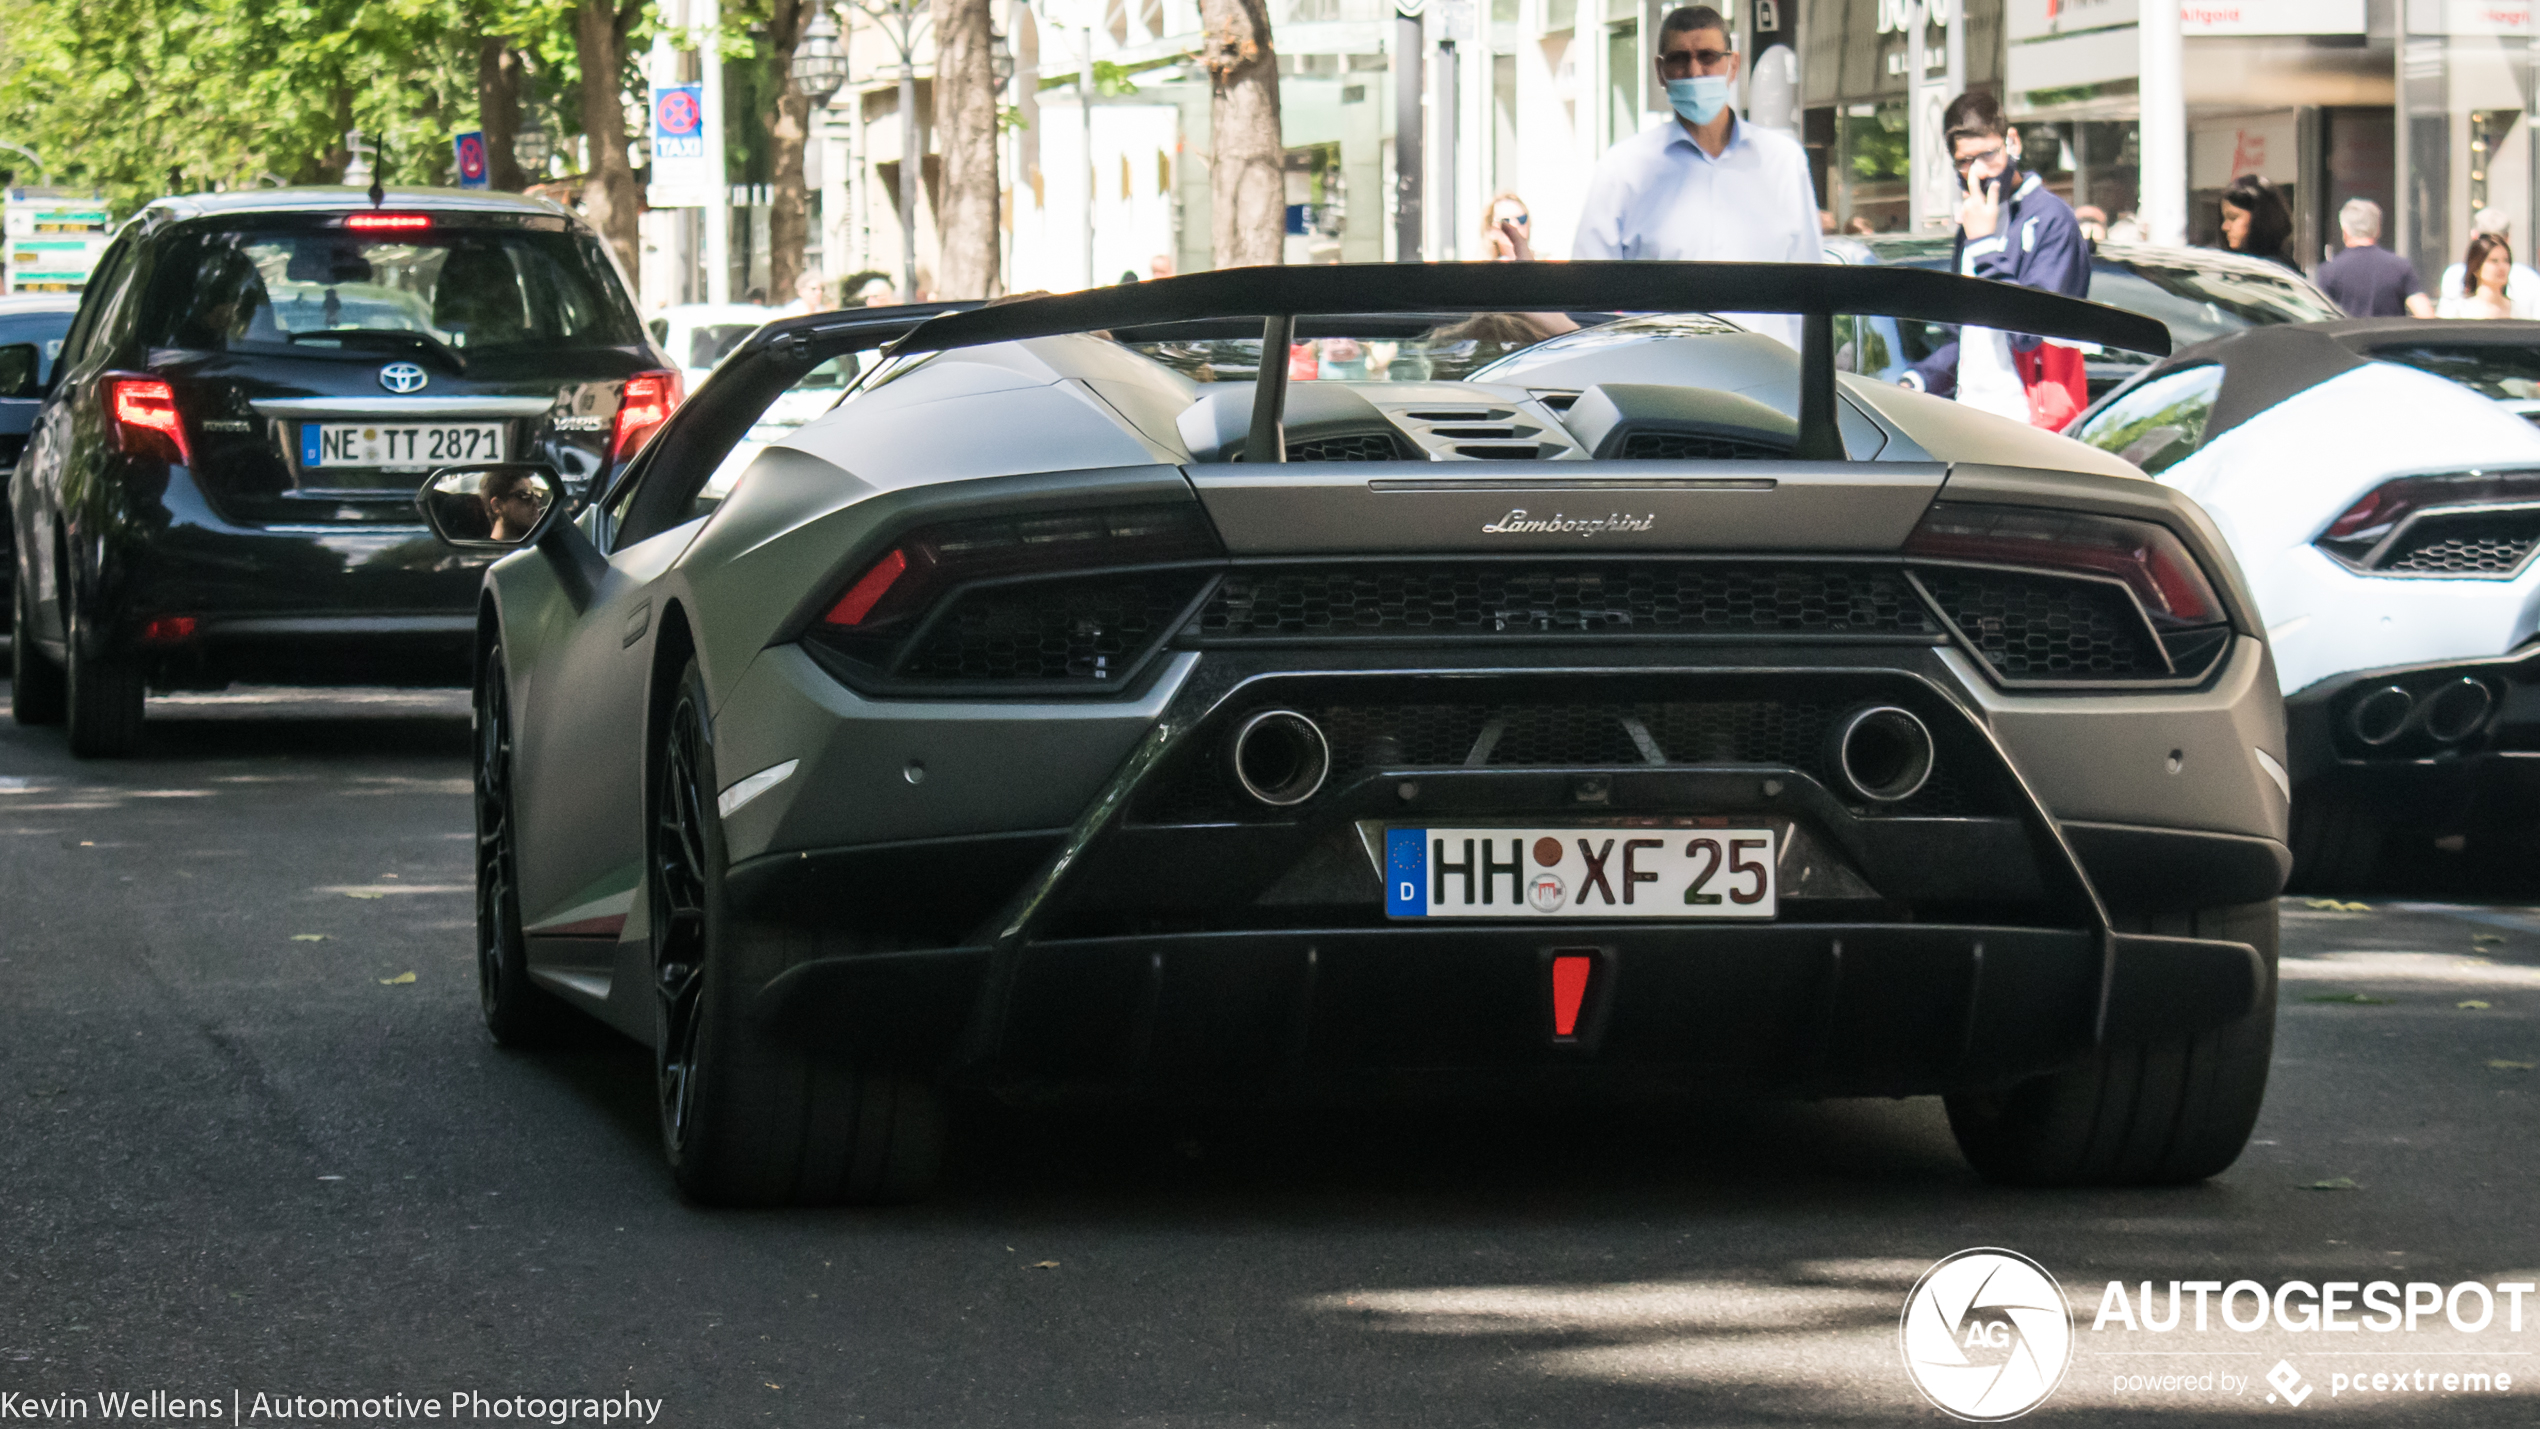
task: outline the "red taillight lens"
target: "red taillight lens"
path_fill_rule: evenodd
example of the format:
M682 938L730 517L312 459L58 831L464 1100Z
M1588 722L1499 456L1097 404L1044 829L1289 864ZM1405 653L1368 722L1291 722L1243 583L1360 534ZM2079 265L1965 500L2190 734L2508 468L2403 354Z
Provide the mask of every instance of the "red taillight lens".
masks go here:
M168 645L181 643L193 637L198 629L198 618L190 616L162 616L152 618L145 622L140 632L140 640L147 645Z
M110 376L105 383L106 402L117 446L126 452L156 455L191 466L190 448L170 383L155 379Z
M679 405L683 393L680 373L668 369L638 373L625 379L611 443L611 461L621 461L633 456Z
M417 231L430 229L433 220L426 214L395 213L364 213L347 216L344 227L356 231Z
M855 576L831 603L814 629L866 654L906 635L941 598L958 588L986 580L1004 584L1020 579L1179 564L1216 558L1223 552L1204 516L1189 505L1152 505L1027 515L941 524L910 532Z
M2175 534L2155 523L2082 513L1947 503L1936 503L1904 544L1908 557L2028 568L2069 574L2115 578L2132 590L2157 629L2168 630L2216 624L2226 619L2221 603L2198 564Z
M824 624L843 627L859 626L877 603L910 567L904 551L894 549L868 570L851 586L824 618Z

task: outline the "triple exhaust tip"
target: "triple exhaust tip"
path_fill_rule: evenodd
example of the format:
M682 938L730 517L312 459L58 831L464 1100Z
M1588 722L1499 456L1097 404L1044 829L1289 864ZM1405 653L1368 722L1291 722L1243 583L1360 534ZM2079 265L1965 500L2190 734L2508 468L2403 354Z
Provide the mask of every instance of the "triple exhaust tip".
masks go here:
M2485 682L2465 676L2428 689L2422 696L2399 684L2384 685L2365 694L2350 707L2347 718L2348 732L2361 743L2374 749L2392 744L2413 727L2421 727L2426 736L2437 744L2450 745L2469 739L2484 728L2497 707L2494 692Z
M1231 745L1232 772L1248 795L1271 807L1291 807L1311 798L1322 786L1330 771L1331 758L1328 740L1313 720L1292 710L1276 709L1254 714L1238 728Z

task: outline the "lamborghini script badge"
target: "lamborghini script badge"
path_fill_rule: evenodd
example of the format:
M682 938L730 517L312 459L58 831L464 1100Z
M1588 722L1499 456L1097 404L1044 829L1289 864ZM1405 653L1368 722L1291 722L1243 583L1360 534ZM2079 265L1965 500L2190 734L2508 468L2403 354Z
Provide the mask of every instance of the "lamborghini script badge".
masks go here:
M1575 534L1586 538L1602 532L1647 532L1654 528L1655 514L1632 515L1612 512L1603 517L1572 518L1558 512L1550 517L1535 517L1522 507L1510 511L1500 519L1481 528L1483 534Z

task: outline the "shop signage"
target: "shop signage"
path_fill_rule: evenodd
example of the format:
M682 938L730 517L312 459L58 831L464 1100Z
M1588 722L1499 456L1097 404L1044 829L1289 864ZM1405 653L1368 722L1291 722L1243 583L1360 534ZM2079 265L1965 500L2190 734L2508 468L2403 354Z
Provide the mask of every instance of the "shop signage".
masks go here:
M2406 15L2409 33L2463 36L2531 36L2536 32L2533 0L2409 0Z
M2187 36L2334 34L2364 34L2366 27L2366 0L2182 0L2182 33Z
M2360 34L2366 31L2366 0L2179 0L2184 36ZM2137 23L2141 0L2009 0L2005 12L2006 34L2013 43ZM2505 9L2530 11L2530 0L2411 0L2411 4L2440 10L2445 3L2467 10ZM2475 33L2523 33L2516 31L2476 31Z
M2190 188L2200 190L2221 189L2242 175L2257 175L2283 184L2296 181L2298 145L2295 117L2290 111L2195 126L2190 135Z

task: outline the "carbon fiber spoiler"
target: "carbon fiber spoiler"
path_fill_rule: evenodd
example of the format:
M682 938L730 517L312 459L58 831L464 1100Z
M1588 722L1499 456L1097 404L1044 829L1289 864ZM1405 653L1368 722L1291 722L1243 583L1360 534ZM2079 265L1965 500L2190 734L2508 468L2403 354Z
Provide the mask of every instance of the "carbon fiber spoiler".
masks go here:
M1594 261L1563 263L1412 263L1245 267L1001 303L929 320L894 346L897 352L935 351L1036 337L1233 317L1261 317L1266 352L1290 344L1298 316L1422 312L1722 312L1794 314L1804 321L1796 458L1840 461L1845 455L1836 425L1834 315L1869 314L1997 329L2167 356L2171 335L2160 321L2113 307L2015 285L1902 266ZM1262 363L1246 451L1284 460L1285 363Z

